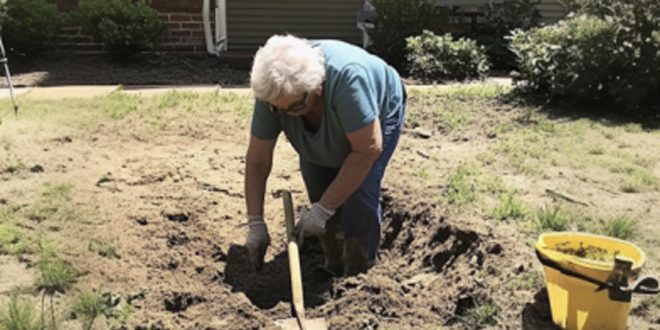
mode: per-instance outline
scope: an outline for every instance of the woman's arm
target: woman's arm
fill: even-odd
[[[273,150],[276,144],[277,139],[269,140],[263,140],[252,135],[250,139],[249,145],[246,157],[245,182],[245,195],[248,215],[255,216],[263,216],[263,211],[264,198],[266,187],[266,183],[272,167]]]
[[[366,178],[373,164],[379,157],[382,151],[382,135],[380,127],[380,122],[377,117],[372,123],[353,132],[346,134],[352,150],[344,161],[337,176],[327,189],[321,198],[320,203],[325,208],[334,210],[342,205],[358,188]]]

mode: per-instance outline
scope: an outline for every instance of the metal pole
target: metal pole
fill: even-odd
[[[12,100],[12,102],[14,106],[14,111],[16,117],[18,110],[18,106],[15,99],[14,91],[9,69],[8,65],[8,61],[6,55],[4,46],[1,35],[0,37],[0,57],[1,55],[0,62],[4,65],[4,69],[6,77],[10,92],[10,96]]]

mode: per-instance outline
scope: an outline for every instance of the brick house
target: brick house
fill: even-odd
[[[288,32],[300,36],[311,38],[335,38],[345,40],[358,45],[362,44],[362,32],[356,27],[356,13],[362,7],[365,0],[284,0],[280,1],[266,0],[146,0],[147,4],[158,11],[167,28],[157,41],[155,51],[166,52],[203,53],[214,47],[219,38],[224,36],[227,43],[218,48],[228,54],[252,54],[271,34]],[[79,27],[66,27],[63,32],[60,44],[63,48],[78,51],[102,51],[102,45],[96,42],[89,36],[82,34]],[[437,0],[438,5],[451,7],[456,12],[474,13],[478,16],[478,10],[489,3],[502,0]],[[542,0],[538,8],[545,21],[555,21],[566,13],[558,0]],[[78,0],[49,0],[57,5],[59,10],[64,12],[74,10]],[[220,33],[214,38],[216,30],[215,9],[217,3],[222,7],[218,17]],[[204,24],[204,16],[208,17],[209,32],[205,33]],[[209,3],[209,15],[203,15],[205,3]],[[209,38],[205,35],[210,33]]]

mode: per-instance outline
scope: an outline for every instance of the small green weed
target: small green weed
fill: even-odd
[[[625,240],[631,239],[635,237],[637,233],[637,222],[623,216],[617,216],[610,220],[605,222],[602,229],[602,233],[608,236]]]
[[[111,243],[107,242],[97,239],[93,239],[89,241],[88,248],[89,251],[99,254],[99,255],[110,259],[115,258],[119,259],[120,255],[118,252],[116,247]]]
[[[107,116],[113,119],[121,119],[133,112],[137,111],[141,101],[137,96],[130,95],[122,92],[121,88],[105,96],[100,97],[96,99],[100,106],[101,111]]]
[[[488,326],[494,326],[498,324],[497,316],[498,314],[498,309],[496,305],[492,303],[485,303],[487,304],[480,305],[468,310],[464,317],[464,321],[473,327],[479,329]]]
[[[447,191],[449,202],[456,205],[463,205],[471,203],[477,200],[477,193],[474,185],[472,179],[475,174],[474,170],[466,166],[463,166],[456,169],[456,171],[449,177]]]
[[[571,217],[570,215],[564,212],[558,207],[550,208],[544,207],[537,210],[533,224],[534,229],[540,232],[547,231],[563,231],[568,229]]]
[[[527,209],[523,203],[519,201],[511,194],[504,194],[500,196],[500,200],[498,206],[490,212],[490,216],[496,219],[501,220],[513,219],[513,220],[525,218],[528,213]]]
[[[47,294],[52,295],[57,292],[63,293],[70,288],[75,281],[77,274],[77,272],[73,266],[68,262],[58,257],[52,242],[42,239],[40,243],[40,259],[38,263],[38,268],[41,274],[36,287],[43,290]]]
[[[99,316],[108,314],[110,308],[107,303],[107,299],[99,293],[92,291],[84,291],[75,299],[72,309],[76,316],[82,318],[83,328],[84,330],[88,330],[92,329],[95,320]]]
[[[5,311],[0,316],[0,329],[7,330],[43,330],[44,328],[41,322],[41,317],[38,316],[34,307],[28,302],[21,301],[15,296],[13,296],[10,301]]]

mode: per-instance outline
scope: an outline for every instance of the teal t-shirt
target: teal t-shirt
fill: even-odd
[[[323,100],[325,109],[319,130],[312,132],[307,130],[302,118],[287,115],[277,111],[272,111],[267,103],[256,100],[253,113],[251,132],[255,137],[265,140],[276,139],[282,131],[303,160],[319,165],[338,169],[352,149],[346,134],[355,131],[368,125],[378,118],[382,124],[392,117],[398,116],[403,103],[403,89],[400,77],[396,70],[379,58],[358,47],[341,41],[327,40],[312,41],[313,47],[320,47],[325,56],[326,76],[323,85]]]

